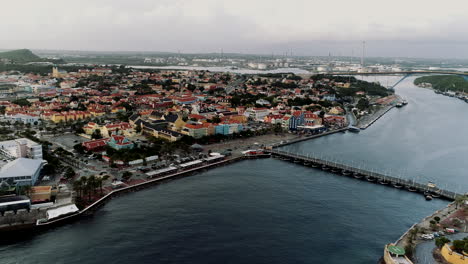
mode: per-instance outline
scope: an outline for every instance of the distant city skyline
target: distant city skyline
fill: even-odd
[[[1,49],[27,48],[32,49],[98,51],[140,51],[198,53],[219,52],[253,54],[272,54],[280,55],[291,52],[295,55],[325,56],[330,53],[335,56],[361,56],[361,43],[364,39],[367,43],[366,56],[376,57],[468,58],[468,37],[464,34],[468,21],[465,12],[468,2],[457,0],[450,0],[434,3],[420,0],[408,1],[399,0],[380,2],[367,0],[347,1],[332,0],[326,1],[315,1],[293,0],[289,1],[243,0],[231,1],[201,0],[197,1],[179,0],[142,0],[134,1],[112,0],[70,2],[54,0],[44,2],[29,0],[19,0],[2,4],[3,11],[0,19]]]

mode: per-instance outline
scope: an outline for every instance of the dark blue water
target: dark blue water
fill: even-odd
[[[277,160],[245,161],[229,166],[216,169],[112,200],[92,217],[22,241],[0,246],[0,263],[299,263],[376,263],[386,243],[393,242],[410,226],[435,210],[445,206],[446,202],[438,200],[428,202],[420,195],[336,175]],[[468,110],[468,105],[451,98],[436,95],[427,90],[415,88],[406,81],[396,90],[407,98],[410,104],[402,109],[395,109],[361,134],[339,134],[289,147],[295,150],[325,154],[367,164],[376,168],[380,166],[395,170],[405,170],[408,178],[413,174],[466,186],[464,159],[467,153],[465,136],[468,130],[463,111]]]

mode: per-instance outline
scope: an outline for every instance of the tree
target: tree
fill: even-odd
[[[452,242],[453,248],[454,250],[461,253],[465,248],[465,245],[466,241],[464,240],[455,240]]]
[[[76,174],[74,170],[70,167],[67,167],[66,171],[65,169],[64,177],[68,180],[72,179]]]
[[[102,137],[100,129],[95,129],[97,130],[94,130],[91,136],[92,139],[101,139]]]
[[[125,171],[122,176],[122,179],[125,181],[127,181],[131,178],[132,174],[131,172],[127,171]]]
[[[102,196],[103,194],[103,190],[102,185],[103,187],[103,182],[109,179],[110,177],[109,175],[105,175],[100,178],[98,178],[99,187],[100,191],[100,195]]]
[[[450,242],[451,241],[447,238],[443,236],[441,237],[439,237],[435,239],[435,244],[438,248],[442,248],[445,244]]]
[[[362,111],[368,108],[369,106],[369,101],[366,99],[365,98],[361,98],[358,102],[356,106],[358,109]]]
[[[74,150],[78,151],[77,152],[77,153],[82,154],[86,153],[85,152],[85,149],[82,144],[79,143],[73,146]]]

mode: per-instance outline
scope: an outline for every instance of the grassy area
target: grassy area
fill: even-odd
[[[468,91],[468,81],[464,77],[455,75],[435,75],[433,76],[425,76],[415,79],[414,84],[418,85],[422,83],[430,83],[434,89],[442,91],[448,90],[455,91]]]

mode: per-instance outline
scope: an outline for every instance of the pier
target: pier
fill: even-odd
[[[401,178],[359,168],[354,167],[347,165],[321,159],[316,157],[305,156],[275,149],[273,150],[267,150],[273,157],[292,162],[331,172],[337,174],[365,180],[369,182],[388,186],[412,192],[420,192],[435,198],[441,198],[453,201],[459,196],[464,195],[452,191],[439,188],[435,186],[432,186],[427,183],[420,183],[413,180]]]

